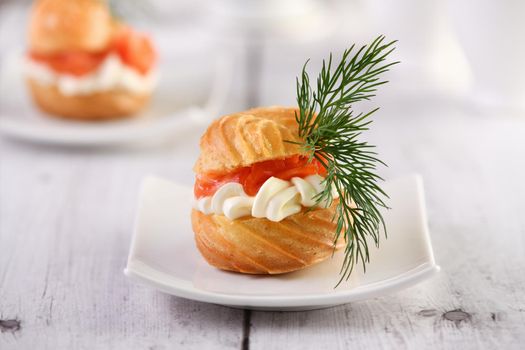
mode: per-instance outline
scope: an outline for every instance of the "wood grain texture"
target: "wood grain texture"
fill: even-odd
[[[382,109],[369,136],[390,167],[382,170],[385,177],[393,177],[412,172],[422,173],[425,183],[430,227],[436,259],[443,269],[438,277],[394,295],[324,310],[291,313],[243,311],[175,298],[129,282],[122,275],[129,245],[139,183],[144,176],[152,173],[188,184],[192,182],[191,166],[196,158],[198,130],[167,144],[154,144],[106,150],[65,149],[26,144],[0,139],[0,349],[248,349],[343,349],[354,348],[521,349],[525,340],[525,160],[525,117],[473,109],[450,99],[392,96],[393,88],[387,88],[384,98],[379,97]],[[250,104],[293,104],[293,79],[303,60],[316,50],[332,47],[329,41],[298,51],[296,47],[267,49],[262,64],[262,85],[251,89]],[[10,4],[0,5],[0,46],[11,47],[20,40],[23,11]],[[240,83],[224,113],[237,111],[246,91]]]
[[[12,332],[5,329],[0,333],[0,349],[46,348],[50,349],[137,348],[171,348],[175,346],[198,349],[210,347],[237,348],[240,341],[242,325],[242,311],[177,299],[131,283],[123,275],[132,229],[138,186],[142,177],[151,172],[174,178],[190,174],[179,166],[182,155],[169,151],[118,151],[103,154],[89,151],[63,151],[1,142],[0,189],[0,320],[20,320],[20,329]]]

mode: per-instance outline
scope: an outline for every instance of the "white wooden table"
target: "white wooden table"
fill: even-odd
[[[107,149],[68,149],[28,144],[0,138],[0,349],[293,349],[405,348],[520,349],[525,340],[525,116],[510,116],[503,113],[479,111],[460,101],[434,97],[393,96],[394,87],[386,90],[381,102],[382,108],[369,135],[390,167],[381,171],[387,178],[418,171],[424,177],[430,226],[436,259],[443,269],[438,277],[399,293],[371,300],[323,310],[291,313],[245,311],[180,299],[128,282],[122,273],[129,246],[139,183],[144,176],[152,173],[189,184],[193,182],[191,168],[197,153],[198,133],[166,143]],[[293,103],[293,78],[298,70],[295,63],[270,58],[261,61],[261,79],[248,101],[243,87],[235,89],[223,112],[230,112],[254,103],[267,104]],[[276,57],[269,48],[265,57]]]

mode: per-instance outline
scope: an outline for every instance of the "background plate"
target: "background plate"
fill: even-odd
[[[98,123],[80,122],[63,120],[47,116],[33,104],[23,78],[23,50],[10,51],[2,57],[0,69],[0,132],[8,136],[27,141],[67,145],[101,145],[123,143],[155,137],[172,136],[185,131],[186,126],[202,122],[204,124],[215,118],[227,97],[231,86],[233,58],[228,54],[220,52],[216,53],[213,60],[205,65],[191,56],[196,52],[179,52],[170,56],[164,56],[159,63],[159,85],[153,94],[149,106],[132,118],[122,120]]]

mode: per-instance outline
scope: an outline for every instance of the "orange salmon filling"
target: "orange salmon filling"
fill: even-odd
[[[250,166],[240,168],[225,174],[210,173],[204,174],[197,174],[194,189],[194,194],[196,198],[211,196],[225,183],[234,182],[242,184],[245,192],[251,196],[256,195],[258,191],[265,181],[272,176],[284,180],[289,180],[294,177],[298,177],[303,178],[310,175],[318,174],[322,176],[326,176],[326,170],[318,160],[314,158],[311,162],[308,162],[308,157],[297,155],[285,159],[265,161],[253,164]]]
[[[118,55],[124,64],[134,68],[142,74],[146,74],[154,65],[157,57],[155,50],[151,41],[147,36],[136,32],[129,28],[123,28],[119,33],[109,48],[103,52],[93,53],[78,51],[63,52],[55,55],[44,55],[31,52],[28,54],[30,58],[36,61],[47,65],[55,71],[61,73],[81,76],[89,73],[96,69],[110,53],[114,53]]]

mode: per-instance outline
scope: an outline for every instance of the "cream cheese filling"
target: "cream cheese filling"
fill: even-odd
[[[122,90],[133,93],[140,94],[150,93],[157,84],[157,73],[153,70],[143,75],[131,67],[124,64],[116,54],[109,54],[96,70],[88,74],[77,76],[56,72],[45,64],[36,61],[28,57],[25,58],[24,69],[26,76],[45,86],[56,86],[61,93],[66,96],[83,95],[114,90]]]
[[[245,192],[241,184],[232,182],[224,184],[217,190],[213,196],[203,197],[194,201],[194,209],[195,209],[207,215],[212,214],[223,215],[232,220],[247,216],[266,219],[277,222],[285,218],[301,211],[302,207],[313,207],[316,203],[315,196],[324,190],[323,178],[319,175],[311,175],[304,178],[295,177],[288,181],[282,180],[271,176],[261,187],[255,196],[248,196]],[[327,207],[327,203],[320,203],[320,207]],[[333,192],[333,198],[337,198],[337,194]]]

